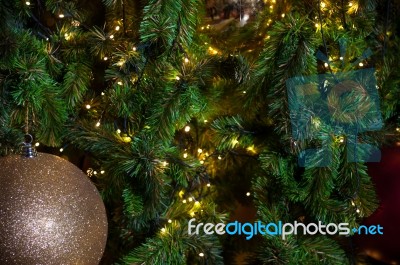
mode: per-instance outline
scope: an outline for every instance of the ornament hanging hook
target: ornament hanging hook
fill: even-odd
[[[28,134],[26,134],[24,138],[24,142],[20,145],[22,145],[21,150],[21,155],[25,157],[32,158],[37,156],[37,152],[35,148],[32,145],[33,139],[32,135]]]

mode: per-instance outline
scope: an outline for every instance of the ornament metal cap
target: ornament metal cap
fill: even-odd
[[[32,158],[37,156],[37,152],[35,148],[32,145],[33,139],[32,135],[28,134],[26,135],[25,136],[25,141],[22,143],[21,152],[20,152],[22,156],[29,158]]]

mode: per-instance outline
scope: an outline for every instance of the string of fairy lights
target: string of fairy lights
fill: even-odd
[[[207,166],[207,161],[212,158],[214,163],[223,159],[223,155],[201,147],[198,147],[193,154],[190,154],[187,148],[183,148],[181,155],[182,159],[189,159],[196,158],[203,167]],[[201,201],[197,199],[192,195],[186,196],[185,191],[181,190],[177,195],[181,203],[188,206],[188,216],[194,217],[198,211],[202,212],[201,205]],[[121,29],[122,19],[116,21],[112,31],[106,34],[104,37],[110,40],[116,40]],[[333,62],[337,61],[341,62],[346,59],[342,56],[338,57],[332,56],[323,64],[326,69],[330,68],[334,71],[341,69],[335,67]],[[159,230],[161,235],[165,234],[176,225],[177,220],[168,219],[167,224]],[[126,143],[130,143],[132,140],[131,136],[124,133],[118,127],[115,132],[119,139]],[[327,1],[320,1],[319,6],[321,12],[332,13],[331,4]],[[222,55],[221,50],[211,45],[207,42],[203,44],[208,47],[207,52],[211,55]],[[272,13],[276,10],[277,0],[263,0],[267,6],[267,10]],[[347,14],[352,14],[358,11],[358,3],[355,1],[350,1],[348,4]],[[106,173],[103,169],[97,170],[89,168],[86,173],[89,177],[100,174],[102,175]],[[315,26],[317,32],[328,26],[321,21],[316,17]],[[199,27],[200,32],[204,32],[214,30],[212,25],[208,24]],[[65,32],[63,36],[66,41],[71,41],[74,37],[73,32]],[[250,154],[257,155],[257,148],[253,145],[245,148]],[[180,130],[188,134],[193,133],[192,127],[188,124]],[[189,54],[182,58],[182,64],[187,64],[192,63]],[[355,200],[351,200],[351,205],[355,208],[357,213],[360,214],[360,208]],[[122,68],[126,62],[126,58],[122,58],[115,64]],[[93,110],[93,105],[87,102],[82,107],[88,111]],[[101,60],[106,61],[110,61],[114,58],[110,55],[104,55]],[[75,27],[80,27],[80,22],[72,19],[71,25]],[[159,162],[163,168],[168,168],[169,163],[163,160]],[[101,118],[95,120],[94,127],[101,127]],[[270,17],[266,22],[266,26],[271,26],[275,21]],[[232,143],[233,147],[241,145],[238,139],[234,139]],[[115,84],[119,86],[123,86],[124,82],[116,78]],[[340,144],[345,142],[344,136],[339,136],[337,140]],[[58,19],[65,19],[66,15],[63,13],[58,13]],[[60,153],[64,152],[68,145],[68,143],[59,149]],[[358,67],[363,68],[367,64],[360,60]],[[180,81],[182,77],[178,74],[173,77],[176,81]],[[272,37],[265,32],[264,40],[267,41]],[[285,18],[286,14],[282,12],[278,17],[275,13],[275,17]],[[131,46],[131,52],[138,52],[136,46]],[[204,183],[206,188],[211,188],[211,182]],[[205,257],[204,253],[200,252],[198,257]],[[27,1],[24,3],[31,7],[31,2]],[[338,25],[338,29],[343,29],[343,25]],[[396,128],[396,132],[400,134],[400,128]],[[251,192],[246,192],[246,196],[251,196]],[[37,147],[41,144],[36,141],[35,146]],[[105,91],[100,94],[105,97]],[[205,119],[204,124],[210,122]],[[245,90],[242,94],[246,94]],[[47,42],[50,39],[46,38]]]

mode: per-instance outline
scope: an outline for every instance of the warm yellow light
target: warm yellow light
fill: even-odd
[[[321,7],[324,8],[326,7],[326,4],[323,2],[321,2]]]
[[[352,7],[353,5],[353,3],[351,2],[349,2],[349,6]]]
[[[96,127],[99,127],[101,124],[99,120],[96,124]]]
[[[187,200],[185,199],[181,202],[186,203],[187,203]]]
[[[360,210],[358,209],[355,211],[358,213],[360,213]]]
[[[205,118],[204,123],[207,123],[209,121],[206,119]]]
[[[196,151],[198,151],[198,153],[202,153],[204,151],[200,148]]]
[[[246,195],[247,196],[249,197],[251,194],[250,192],[247,192]]]
[[[165,233],[166,231],[165,227],[164,229],[163,227],[161,230],[162,233]]]
[[[117,84],[121,86],[124,84],[120,81],[118,81]]]
[[[200,206],[200,202],[199,201],[195,201],[195,205],[198,206]]]
[[[92,108],[91,107],[91,105],[87,104],[86,107],[88,109]]]
[[[182,198],[184,194],[184,191],[182,190],[178,193],[179,197],[181,197]]]
[[[184,158],[187,158],[188,156],[187,152],[186,154],[185,152],[183,155]]]
[[[136,47],[133,47],[132,50],[135,51],[137,50]]]
[[[110,35],[109,37],[110,39],[114,39],[114,35]]]
[[[62,152],[65,150],[62,148],[61,147],[59,151]]]
[[[41,144],[38,142],[36,142],[35,145],[37,147]]]
[[[343,60],[344,58],[342,56],[338,59]]]
[[[65,17],[64,14],[59,14],[59,18],[64,18]]]
[[[188,202],[190,202],[194,201],[193,200],[192,196],[191,198],[190,196],[188,200],[190,201]]]
[[[185,126],[184,130],[185,132],[189,132],[191,128],[189,127],[191,126]]]
[[[101,170],[100,173],[103,174],[106,172],[103,170]]]
[[[169,218],[168,223],[172,223],[172,220],[170,219]]]
[[[223,158],[219,155],[218,158],[220,160]]]
[[[116,31],[119,31],[120,30],[120,26],[117,25],[115,28]]]
[[[361,61],[359,64],[360,67],[363,67],[364,65]]]
[[[164,163],[162,163],[164,167],[168,165],[169,164],[165,161],[162,162]]]
[[[208,182],[206,186],[209,187],[212,185],[209,183]]]
[[[324,66],[327,67],[330,65],[328,63],[324,63]]]
[[[103,60],[106,61],[108,60],[108,57],[104,57]]]
[[[117,134],[120,134],[121,132],[120,128],[119,130],[118,128],[116,131]]]
[[[24,3],[29,6],[31,4],[29,3],[31,2],[27,1]]]
[[[252,153],[256,153],[256,151],[254,145],[247,147],[246,150]]]
[[[176,80],[180,80],[180,77],[178,76],[175,77]]]
[[[283,19],[285,16],[284,12],[281,16]]]
[[[200,164],[204,164],[204,161],[202,160],[201,159]]]
[[[188,63],[189,61],[189,59],[188,58],[184,58],[185,63]]]
[[[396,131],[399,132],[400,132],[400,128],[396,128]]]
[[[318,29],[319,25],[318,23],[317,23],[315,23],[315,27],[317,27]]]
[[[201,257],[204,257],[204,253],[200,252],[202,253],[199,253],[200,258]]]

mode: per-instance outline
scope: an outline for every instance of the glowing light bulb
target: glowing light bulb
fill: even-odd
[[[104,57],[103,60],[106,61],[108,60],[108,57]]]
[[[36,142],[35,145],[37,147],[41,144],[38,142]]]
[[[186,153],[184,153],[183,156],[185,158],[187,158],[188,154]]]
[[[172,223],[172,220],[170,219],[169,218],[168,223]]]
[[[124,84],[120,81],[118,81],[117,84],[121,86]]]
[[[188,58],[184,58],[185,63],[188,63],[189,61],[189,59]]]
[[[31,2],[27,1],[24,3],[29,6],[31,4],[29,3]]]
[[[349,2],[349,6],[352,7],[353,5],[353,3],[351,2]]]
[[[136,47],[133,47],[132,50],[135,51],[137,50]]]
[[[114,35],[110,35],[109,37],[110,39],[114,39]]]
[[[187,203],[187,200],[185,199],[181,202],[186,203]]]
[[[198,153],[202,153],[204,151],[200,148],[196,151],[198,151]]]
[[[103,174],[106,172],[103,170],[101,170],[100,173]]]
[[[103,92],[101,92],[101,95],[104,96],[106,94]]]
[[[101,124],[99,120],[96,124],[96,127],[99,127]]]
[[[330,65],[328,63],[324,63],[324,66],[327,67]]]
[[[86,109],[90,109],[91,107],[91,105],[87,104],[86,107]]]
[[[165,161],[162,163],[164,167],[168,165],[169,164]]]
[[[363,67],[364,65],[361,61],[359,64],[360,67]]]
[[[200,164],[204,164],[204,161],[202,160],[201,159]]]
[[[338,59],[343,60],[344,58],[342,56]]]
[[[165,233],[166,231],[165,227],[164,229],[163,227],[161,230],[162,233]]]
[[[176,80],[180,80],[180,77],[178,76],[175,77]]]
[[[202,253],[199,253],[200,258],[201,257],[204,257],[204,253],[200,252]]]
[[[59,14],[59,18],[64,18],[65,17],[64,14]]]
[[[360,210],[358,209],[355,211],[358,213],[360,213]]]
[[[285,16],[284,12],[281,16],[283,19]]]
[[[247,196],[249,197],[251,194],[250,192],[247,192],[246,195]]]
[[[62,152],[65,150],[62,148],[61,147],[59,151]]]
[[[321,2],[321,7],[324,8],[326,7],[326,4],[323,2]]]
[[[208,182],[206,186],[209,187],[212,185],[209,183]]]
[[[219,155],[218,158],[220,160],[223,158]]]
[[[120,26],[117,25],[115,28],[116,31],[119,31],[120,30]]]
[[[189,127],[191,126],[185,126],[184,130],[185,132],[189,132],[191,128]]]
[[[188,200],[190,201],[188,202],[190,202],[194,201],[193,200],[192,196],[191,198],[190,196]]]

